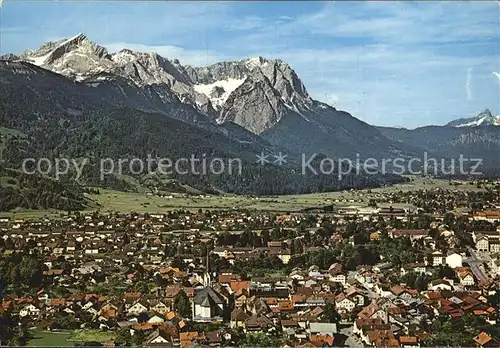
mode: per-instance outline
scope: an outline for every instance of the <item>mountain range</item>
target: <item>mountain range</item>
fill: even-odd
[[[37,49],[0,57],[0,126],[21,132],[25,137],[3,137],[3,159],[8,166],[17,166],[25,155],[120,156],[144,155],[148,153],[181,155],[202,150],[214,156],[238,156],[250,163],[248,176],[242,178],[206,179],[183,178],[190,185],[205,189],[244,193],[288,193],[340,188],[367,184],[376,185],[387,179],[352,176],[350,183],[341,183],[329,178],[295,177],[301,154],[335,157],[386,158],[420,156],[424,150],[446,158],[459,152],[468,155],[479,153],[494,158],[500,149],[499,127],[489,126],[499,121],[490,121],[491,113],[475,120],[462,120],[443,126],[433,126],[410,130],[372,126],[323,102],[313,99],[295,71],[285,61],[260,57],[222,62],[203,67],[184,66],[178,59],[168,59],[157,54],[137,52],[126,49],[113,53],[89,40],[85,35],[79,34],[70,38],[44,44]],[[271,166],[263,171],[255,166],[255,153],[283,151],[289,155],[289,165],[284,167]],[[482,127],[469,127],[478,124]]]
[[[364,156],[392,156],[398,153],[397,144],[383,136],[374,127],[328,105],[312,99],[302,82],[293,69],[284,61],[255,57],[239,61],[223,62],[204,67],[194,67],[183,65],[176,59],[169,60],[154,53],[141,53],[125,49],[113,54],[108,53],[106,49],[92,42],[80,33],[72,38],[44,44],[38,49],[25,52],[18,57],[10,56],[9,60],[21,60],[54,72],[86,86],[91,86],[100,91],[101,98],[115,105],[127,106],[144,111],[160,113],[205,127],[215,124],[234,123],[277,146],[282,146],[295,153],[323,153],[329,156],[355,156],[358,152]]]

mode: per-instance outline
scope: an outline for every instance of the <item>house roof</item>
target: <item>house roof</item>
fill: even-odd
[[[147,344],[151,343],[154,340],[159,337],[161,337],[167,341],[169,341],[169,337],[158,329],[154,331],[150,334],[150,335],[146,337],[145,342]]]
[[[324,347],[325,344],[329,346],[333,346],[334,342],[334,337],[333,337],[329,335],[311,335],[310,342],[313,344],[317,347]]]
[[[219,283],[229,283],[233,281],[239,281],[241,280],[241,276],[237,274],[220,274],[218,277]]]
[[[182,290],[185,292],[188,297],[193,297],[194,295],[194,288],[188,287],[172,286],[168,286],[170,287],[165,288],[165,297],[170,298],[174,297]]]
[[[272,326],[273,324],[271,320],[264,316],[252,316],[245,321],[245,325],[247,326],[251,326],[268,327]]]
[[[284,327],[294,327],[298,326],[298,322],[296,320],[290,319],[284,319],[282,320],[281,321],[281,326]]]
[[[230,287],[233,292],[237,292],[242,290],[246,290],[248,291],[250,287],[250,282],[248,281],[231,281],[230,283]]]
[[[372,317],[380,308],[376,303],[372,302],[371,304],[363,308],[358,314],[358,318],[365,319]]]
[[[481,332],[479,335],[474,338],[475,342],[480,345],[482,346],[486,344],[492,340],[492,337],[485,332]]]
[[[393,294],[397,296],[398,296],[405,292],[405,289],[399,285],[396,285],[390,288],[390,289]]]
[[[250,317],[249,315],[245,313],[242,309],[237,308],[231,312],[231,321],[244,321]]]
[[[398,236],[412,236],[427,235],[428,233],[428,231],[423,229],[394,229],[392,232],[393,235]]]
[[[361,328],[362,326],[369,325],[381,325],[382,323],[382,319],[378,317],[374,318],[364,319],[356,319],[355,323],[356,325],[356,327]]]
[[[212,344],[220,343],[222,340],[222,332],[221,330],[217,330],[215,331],[205,332],[205,336],[209,343]]]
[[[400,336],[399,339],[400,343],[403,344],[416,344],[418,342],[418,338],[415,336]]]
[[[219,294],[214,291],[211,287],[205,287],[197,292],[194,298],[194,303],[202,305],[208,303],[207,301],[210,301],[218,305],[223,303],[223,301]]]

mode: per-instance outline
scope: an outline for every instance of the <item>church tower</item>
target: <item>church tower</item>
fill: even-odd
[[[207,249],[206,263],[206,267],[205,272],[203,278],[203,283],[204,287],[209,287],[212,285],[212,281],[210,273],[209,262],[209,252]]]

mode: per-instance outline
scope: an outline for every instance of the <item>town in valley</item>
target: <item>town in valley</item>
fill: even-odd
[[[140,345],[145,347],[166,346],[279,346],[283,347],[380,346],[407,347],[461,345],[488,347],[498,346],[498,326],[500,263],[500,186],[498,182],[444,182],[441,186],[416,186],[412,189],[369,190],[345,192],[330,204],[297,211],[275,211],[251,209],[173,209],[159,213],[151,206],[151,212],[90,211],[61,213],[57,215],[24,217],[20,214],[0,218],[0,251],[2,342],[35,345]]]

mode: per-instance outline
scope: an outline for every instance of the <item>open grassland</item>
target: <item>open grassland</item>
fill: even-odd
[[[29,332],[31,333],[32,338],[28,341],[27,346],[35,347],[53,347],[72,346],[74,345],[67,340],[71,337],[71,331],[65,331],[53,332],[41,330],[33,330]]]
[[[96,342],[103,343],[106,341],[115,339],[115,333],[97,330],[83,329],[81,330],[65,330],[52,332],[43,330],[35,330],[29,331],[32,337],[26,345],[34,347],[70,347],[77,343],[81,344],[84,342]]]
[[[110,331],[103,331],[92,329],[84,329],[80,330],[75,330],[71,335],[68,341],[75,342],[98,342],[102,343],[109,340],[113,340],[115,337],[115,333]]]
[[[415,177],[413,181],[403,184],[367,190],[356,190],[296,195],[274,196],[263,196],[259,197],[251,196],[222,195],[218,196],[208,195],[186,196],[175,194],[165,197],[149,195],[144,192],[138,193],[124,192],[102,189],[100,194],[90,196],[99,206],[99,208],[93,208],[88,211],[99,210],[103,212],[115,211],[119,212],[158,213],[179,209],[195,211],[199,209],[222,210],[245,209],[263,211],[277,211],[288,212],[300,211],[307,208],[315,208],[333,204],[343,206],[366,206],[371,199],[383,198],[384,194],[401,191],[413,191],[421,189],[432,189],[437,188],[467,190],[482,190],[470,183],[463,184],[457,187],[451,186],[447,180],[419,178]],[[16,210],[14,211],[0,213],[0,217],[11,217],[21,216],[25,218],[56,218],[62,213],[56,210],[44,211],[30,211]],[[398,207],[398,203],[392,206]]]
[[[454,189],[447,180],[415,178],[414,181],[404,184],[368,190],[357,190],[323,193],[277,196],[243,196],[227,195],[215,196],[211,195],[158,197],[141,193],[130,193],[107,190],[101,190],[101,194],[91,196],[95,201],[101,205],[101,211],[140,212],[159,212],[180,209],[194,210],[203,209],[219,209],[223,210],[240,209],[245,209],[265,211],[298,211],[308,208],[320,207],[332,204],[341,205],[354,205],[365,206],[372,198],[379,198],[388,193],[402,191],[412,191],[422,189],[445,188]],[[469,184],[464,184],[456,188],[462,190],[479,190],[476,186]]]
[[[53,209],[49,210],[34,210],[16,209],[9,211],[4,211],[0,212],[0,218],[8,218],[12,219],[12,218],[35,219],[41,219],[45,218],[49,219],[61,217],[61,214],[66,214],[66,212],[61,211]]]

